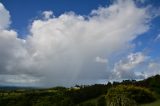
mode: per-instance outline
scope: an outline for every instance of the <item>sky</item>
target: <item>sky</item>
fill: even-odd
[[[42,87],[65,86],[73,86],[77,84],[88,84],[101,83],[109,81],[114,81],[125,79],[143,79],[160,73],[160,27],[160,0],[79,0],[47,0],[49,1],[41,0],[0,0],[0,85],[21,86],[37,86]]]

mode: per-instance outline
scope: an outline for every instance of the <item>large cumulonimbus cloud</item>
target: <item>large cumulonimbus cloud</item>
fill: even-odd
[[[17,38],[17,33],[13,30],[7,28],[10,22],[10,17],[9,13],[1,3],[0,6],[0,76],[0,80],[2,84],[7,83],[27,85],[37,84],[43,86],[70,85],[81,82],[86,81],[91,81],[95,82],[100,79],[105,79],[109,78],[112,72],[107,67],[110,61],[108,58],[112,59],[110,54],[116,53],[123,50],[124,51],[130,47],[132,41],[139,35],[145,32],[150,28],[148,24],[151,17],[149,13],[147,13],[147,8],[138,8],[132,0],[119,0],[108,7],[100,7],[97,9],[92,11],[88,16],[84,16],[78,15],[73,12],[64,13],[57,17],[55,17],[52,11],[46,11],[42,14],[45,16],[41,19],[34,20],[31,24],[30,31],[30,35],[28,35],[26,39]]]

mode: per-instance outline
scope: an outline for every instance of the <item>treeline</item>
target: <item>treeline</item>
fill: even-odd
[[[75,86],[80,89],[79,90],[75,90],[74,88],[69,91],[67,91],[67,95],[69,95],[72,99],[76,104],[93,98],[99,97],[99,96],[107,94],[108,90],[111,88],[113,88],[120,85],[132,85],[144,88],[148,88],[150,90],[155,92],[155,94],[160,95],[160,75],[155,75],[157,76],[153,76],[147,79],[141,81],[131,80],[125,80],[121,82],[114,82],[112,83],[108,82],[108,84],[97,84],[89,86],[82,85],[80,86]]]
[[[141,81],[131,80],[125,80],[121,82],[115,82],[111,83],[109,82],[106,84],[85,85],[76,85],[75,87],[69,88],[62,87],[58,87],[47,89],[26,89],[8,90],[2,89],[4,90],[0,90],[0,106],[127,106],[128,103],[133,104],[129,106],[134,106],[145,103],[152,102],[158,98],[159,98],[160,92],[160,75],[157,75]],[[95,102],[89,102],[93,99],[95,99]]]

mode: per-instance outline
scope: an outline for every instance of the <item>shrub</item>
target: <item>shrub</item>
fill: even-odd
[[[139,105],[140,104],[152,102],[156,99],[153,93],[154,92],[152,92],[146,88],[139,87],[131,85],[119,85],[119,86],[112,88],[108,91],[106,98],[107,98],[107,104],[110,106],[136,106],[138,102]]]

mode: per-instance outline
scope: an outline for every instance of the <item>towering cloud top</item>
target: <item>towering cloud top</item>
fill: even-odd
[[[0,3],[0,29],[8,28],[10,23],[10,15],[8,11],[4,8],[3,4]]]

